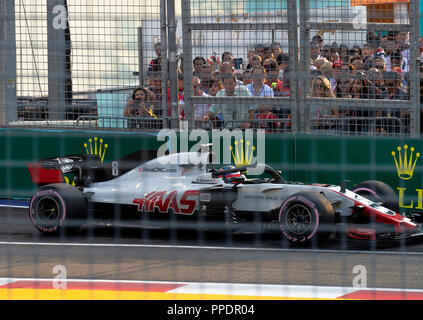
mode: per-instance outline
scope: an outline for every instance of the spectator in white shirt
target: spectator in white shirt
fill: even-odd
[[[246,86],[253,96],[264,97],[273,97],[274,95],[273,89],[269,86],[265,84],[265,78],[266,72],[264,68],[262,67],[258,67],[253,69],[252,74],[253,82],[249,84]]]
[[[228,103],[220,104],[213,104],[210,108],[208,114],[204,119],[213,121],[224,120],[224,126],[228,128],[240,128],[245,129],[250,127],[251,123],[249,122],[242,122],[254,118],[255,111],[256,107],[252,105],[248,106],[239,102],[234,98],[233,103],[227,104]],[[251,97],[251,92],[244,86],[237,85],[236,79],[236,75],[230,75],[223,78],[223,89],[218,92],[216,96],[217,97]]]
[[[193,106],[194,118],[196,122],[196,123],[204,118],[205,115],[207,115],[210,105],[208,104],[196,104]],[[201,88],[201,83],[199,77],[195,76],[193,78],[193,94],[194,96],[203,97],[208,97],[209,95],[202,91]]]

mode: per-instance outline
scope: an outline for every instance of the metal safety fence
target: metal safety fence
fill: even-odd
[[[42,1],[22,0],[20,1],[3,1],[0,8],[3,15],[2,42],[1,46],[3,59],[1,65],[3,90],[8,95],[2,95],[1,108],[3,112],[2,125],[11,126],[43,126],[43,120],[48,126],[63,127],[78,127],[78,117],[90,117],[95,122],[93,127],[114,128],[131,128],[135,126],[122,122],[104,121],[104,117],[149,116],[155,119],[162,117],[162,78],[160,54],[162,47],[160,43],[162,28],[159,22],[162,10],[159,2],[126,1],[120,4],[110,1]],[[134,94],[134,89],[143,86],[144,96]],[[144,97],[146,102],[139,100]]]
[[[2,81],[0,106],[3,126],[37,126],[42,125],[77,128],[83,119],[90,118],[92,126],[108,129],[139,129],[182,128],[182,121],[188,121],[188,128],[223,128],[227,122],[243,124],[244,128],[264,127],[277,132],[308,133],[313,131],[318,118],[373,118],[377,123],[388,117],[401,119],[399,123],[377,126],[373,132],[367,125],[336,126],[320,133],[363,135],[378,134],[420,136],[420,79],[421,37],[419,33],[419,1],[400,2],[380,0],[376,5],[365,1],[287,1],[219,1],[211,3],[196,0],[143,2],[127,1],[122,4],[100,1],[10,1],[3,1],[0,9],[4,18],[1,39],[2,60],[0,64]],[[135,126],[132,121],[116,121],[127,116],[141,118]]]
[[[306,0],[180,0],[123,0],[119,2],[92,0],[0,0],[0,128],[0,138],[0,299],[169,299],[171,307],[150,303],[163,319],[180,316],[176,301],[194,299],[218,299],[230,307],[233,299],[384,299],[423,299],[422,255],[423,215],[423,143],[415,137],[420,136],[421,40],[419,33],[419,1]],[[243,309],[243,316],[257,312],[254,301]],[[15,128],[60,129],[67,130],[19,130]]]
[[[201,8],[201,3],[194,1],[184,1],[185,9],[184,53],[194,63],[183,65],[190,70],[184,73],[185,79],[190,78],[191,70],[195,76],[199,68],[196,64],[202,58],[201,54],[210,47],[209,52],[225,43],[226,47],[216,74],[223,80],[225,73],[231,74],[231,68],[224,68],[223,59],[232,59],[232,74],[236,74],[237,82],[247,87],[253,98],[238,101],[238,97],[227,99],[227,104],[211,104],[210,111],[232,122],[231,113],[240,115],[239,109],[251,109],[255,110],[243,115],[245,120],[260,121],[264,127],[283,132],[298,132],[315,133],[317,128],[320,134],[363,135],[409,135],[416,136],[420,134],[420,43],[418,14],[418,1],[398,5],[394,8],[382,1],[377,5],[366,6],[357,2],[335,2],[329,6],[325,1],[285,1],[274,3],[276,7],[252,6],[238,7],[236,2],[231,3],[236,9],[226,17],[219,14],[218,3],[215,8]],[[192,94],[188,95],[191,85],[186,80],[185,93],[185,104],[191,104],[195,120],[198,116],[195,111],[197,106],[205,103],[209,98],[198,98],[201,92],[195,89],[196,76]],[[200,51],[197,40],[190,38],[192,34],[203,34],[205,39]],[[276,121],[269,125],[269,119],[279,119],[290,126],[278,126]],[[216,14],[214,23],[210,23],[210,17]],[[215,96],[225,96],[226,90]],[[252,28],[251,23],[254,19],[256,26]],[[205,19],[203,12],[210,12]],[[228,44],[228,33],[232,39]],[[368,125],[368,121],[376,124],[372,126]],[[237,92],[229,95],[242,95]],[[226,117],[223,110],[228,110]]]
[[[333,117],[371,117],[378,119],[385,117],[400,118],[400,123],[389,128],[381,126],[373,133],[382,134],[419,135],[420,100],[419,96],[420,84],[419,62],[420,58],[420,48],[418,16],[412,13],[418,11],[419,1],[395,5],[395,10],[389,10],[388,4],[382,1],[378,5],[364,6],[359,2],[351,1],[351,7],[334,6],[327,10],[312,8],[309,2],[301,2],[300,19],[301,23],[301,69],[306,77],[302,81],[305,92],[304,98],[306,119]],[[350,128],[353,134],[371,134],[369,126],[363,125]]]

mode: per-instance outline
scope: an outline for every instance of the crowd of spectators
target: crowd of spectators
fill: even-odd
[[[410,47],[407,32],[389,32],[380,38],[375,32],[367,32],[366,42],[361,46],[356,45],[350,48],[344,45],[339,45],[335,42],[330,45],[323,45],[323,38],[316,35],[310,43],[310,68],[313,78],[311,93],[311,97],[324,97],[358,99],[409,100],[409,69]],[[322,108],[312,108],[311,113],[315,120],[313,124],[315,129],[344,130],[351,132],[357,132],[366,133],[371,131],[382,133],[400,133],[408,130],[409,112],[400,108],[386,109],[373,109],[364,103],[359,107],[354,107],[343,105],[338,107],[335,101],[330,107]],[[322,126],[321,118],[341,118],[342,121],[326,120]],[[325,88],[323,93],[323,88],[319,89],[322,83]]]
[[[407,32],[388,32],[383,37],[373,32],[367,32],[366,43],[350,47],[334,42],[330,44],[324,44],[324,39],[319,35],[315,35],[309,44],[310,61],[309,68],[310,88],[305,88],[304,92],[311,97],[331,98],[405,100],[409,99],[409,69],[410,47]],[[258,44],[246,53],[247,61],[235,59],[231,52],[223,52],[220,56],[214,55],[210,57],[197,56],[192,60],[193,78],[193,95],[207,97],[290,97],[291,87],[290,55],[283,51],[280,43],[274,42],[270,44]],[[243,128],[258,127],[270,130],[291,130],[289,100],[284,104],[279,100],[274,103],[258,104],[237,103],[235,98],[231,104],[220,104],[212,103],[193,106],[194,118],[197,126],[206,128],[217,127]],[[390,117],[407,120],[407,112],[396,110],[378,110],[367,108],[365,103],[361,108],[348,108],[345,103],[338,107],[335,99],[333,103],[322,106],[309,106],[313,127],[324,130],[343,130],[367,132],[371,121],[378,124],[378,132],[389,130],[389,121],[381,121]],[[148,72],[150,99],[160,103],[162,99],[160,70],[161,65],[160,42],[154,46],[158,57],[151,61]],[[179,104],[178,113],[180,121],[185,118],[184,105],[184,83],[183,60],[182,54],[179,59],[178,78]],[[349,118],[353,120],[342,123],[333,120]],[[161,115],[161,107],[149,112]],[[364,121],[357,121],[361,117]]]

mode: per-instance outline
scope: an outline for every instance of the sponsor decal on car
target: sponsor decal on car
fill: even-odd
[[[147,168],[140,168],[139,167],[138,172],[143,173],[177,173],[178,171],[179,170],[175,168],[171,168],[157,167],[151,168],[145,167]]]
[[[145,212],[154,212],[167,213],[171,211],[175,214],[192,215],[197,207],[199,194],[199,190],[188,190],[184,191],[180,199],[178,199],[178,191],[172,191],[171,192],[165,191],[154,191],[149,193],[143,198],[137,198],[133,200],[133,204],[138,204],[138,211]]]

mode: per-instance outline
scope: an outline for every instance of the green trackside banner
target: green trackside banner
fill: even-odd
[[[351,137],[279,134],[266,132],[250,134],[245,131],[235,134],[217,130],[204,134],[196,132],[187,132],[165,135],[153,133],[130,132],[50,130],[1,129],[0,140],[0,198],[30,198],[37,187],[33,183],[28,168],[28,163],[36,162],[40,159],[79,154],[97,154],[105,165],[142,150],[152,150],[174,152],[199,150],[199,144],[212,143],[213,152],[221,153],[217,163],[238,165],[253,164],[265,162],[283,173],[285,180],[307,183],[339,184],[344,180],[351,189],[354,184],[367,180],[380,180],[386,182],[398,193],[400,209],[423,213],[423,140],[379,137]],[[72,177],[65,177],[67,183],[72,183]],[[229,142],[223,142],[229,136]]]

